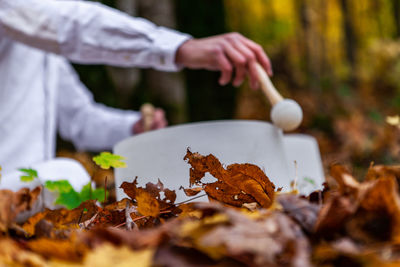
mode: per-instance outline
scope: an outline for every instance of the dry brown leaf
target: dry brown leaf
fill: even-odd
[[[138,183],[137,182],[137,177],[131,182],[123,182],[120,187],[124,192],[127,196],[133,200],[137,199],[136,198],[136,192]]]
[[[392,178],[396,180],[398,185],[399,183],[400,185],[400,165],[386,166],[382,165],[378,165],[376,166],[372,166],[369,168],[365,178],[366,181],[370,181],[375,180],[382,178]]]
[[[399,243],[400,241],[400,198],[398,192],[398,186],[395,178],[391,177],[387,178],[383,178],[373,181],[373,185],[369,186],[360,201],[360,206],[353,218],[349,221],[347,226],[349,235],[356,239],[367,243],[374,242],[389,241]]]
[[[361,266],[368,267],[383,266],[388,267],[391,265],[386,265],[385,262],[380,259],[378,255],[363,252],[352,240],[348,239],[340,239],[336,241],[329,244],[326,243],[318,245],[314,248],[313,261],[318,266]],[[398,266],[399,265],[394,265],[391,267]]]
[[[120,211],[124,210],[127,206],[128,204],[128,208],[129,207],[133,206],[133,204],[132,200],[128,199],[129,198],[125,198],[119,201],[115,202],[114,202],[104,207],[105,210],[116,210]]]
[[[306,200],[301,198],[297,195],[289,194],[282,194],[277,196],[277,201],[282,207],[284,212],[292,218],[302,227],[305,232],[309,233],[313,232],[318,215],[320,209],[320,205],[313,204]]]
[[[201,180],[207,172],[208,172],[220,181],[228,185],[232,188],[235,188],[243,193],[248,194],[256,200],[262,207],[267,208],[272,204],[275,192],[274,191],[275,187],[274,185],[260,168],[251,164],[234,164],[230,165],[225,169],[216,157],[212,155],[203,156],[198,153],[193,153],[188,149],[185,158],[191,166],[190,173],[190,185],[201,183]],[[216,200],[222,201],[220,198]]]
[[[176,199],[176,192],[165,187],[159,179],[157,184],[147,183],[145,188],[137,187],[137,178],[136,178],[132,183],[125,182],[120,186],[128,196],[132,199],[137,201],[138,208],[137,209],[142,215],[147,216],[157,217],[162,209],[163,210],[174,207],[174,203]],[[161,193],[163,193],[163,198]]]
[[[186,188],[185,188],[182,186],[181,185],[180,189],[183,189],[186,196],[191,197],[195,196],[201,192],[202,190],[203,192],[203,187]]]
[[[45,212],[41,212],[36,214],[28,219],[23,225],[22,227],[29,237],[35,235],[35,228],[36,224],[46,216],[47,212],[46,210]]]
[[[46,266],[46,262],[44,258],[32,252],[24,250],[13,240],[6,238],[0,240],[0,266],[26,266],[39,267]]]
[[[319,213],[318,218],[315,224],[315,232],[322,235],[329,236],[336,234],[336,232],[343,228],[346,221],[350,216],[354,214],[357,208],[357,203],[356,203],[347,197],[344,197],[338,194],[331,194],[325,205],[321,209]]]
[[[369,180],[362,183],[357,182],[349,174],[340,167],[336,167],[332,175],[339,184],[339,192],[331,193],[326,203],[321,210],[316,225],[316,232],[325,236],[347,235],[358,241],[366,244],[380,242],[400,242],[400,198],[398,192],[398,186],[396,181],[396,177],[388,175],[388,177],[379,176],[374,179],[371,178],[371,172]]]
[[[331,175],[339,185],[339,191],[340,189],[342,193],[349,193],[353,194],[358,192],[360,185],[360,184],[347,170],[344,166],[338,165],[333,165],[332,167],[331,165],[330,173]]]
[[[184,222],[180,228],[174,229],[177,233],[176,234],[185,240],[186,246],[190,245],[205,253],[212,258],[216,260],[226,257],[231,257],[249,266],[311,266],[309,253],[310,245],[301,230],[299,226],[282,213],[278,212],[271,213],[265,216],[259,216],[252,218],[239,211],[232,209],[228,209],[217,203],[203,203],[197,204],[197,208],[203,211],[203,220],[193,220]]]
[[[0,232],[6,232],[11,225],[19,214],[25,211],[31,210],[38,199],[41,192],[41,187],[37,187],[31,191],[27,188],[23,188],[16,192],[9,190],[0,190]]]
[[[247,203],[253,203],[257,201],[249,194],[245,194],[239,189],[231,186],[221,181],[216,181],[218,182],[210,183],[205,185],[204,190],[211,199],[217,200],[222,202],[233,206],[240,207]]]
[[[48,210],[46,214],[45,219],[51,222],[56,226],[63,226],[71,224],[76,225],[80,223],[90,219],[102,209],[96,204],[96,200],[89,200],[84,202],[78,207],[72,210],[63,209],[53,210]]]
[[[136,195],[136,199],[138,204],[138,209],[139,213],[145,216],[148,216],[157,217],[160,211],[160,209],[159,202],[154,198],[147,192],[143,190],[139,190]]]
[[[70,239],[64,240],[51,239],[47,238],[42,238],[31,241],[27,243],[29,249],[38,254],[46,258],[58,259],[60,260],[72,262],[81,262],[84,256],[89,248],[85,244],[81,242],[77,242],[77,240],[73,235]]]

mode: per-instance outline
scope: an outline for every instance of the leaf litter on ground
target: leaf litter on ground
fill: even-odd
[[[277,192],[274,185],[260,168],[251,164],[234,164],[224,167],[214,155],[203,156],[188,150],[185,159],[190,165],[190,183],[192,187],[184,189],[189,199],[204,191],[212,202],[196,202],[176,203],[176,193],[165,187],[160,180],[155,184],[149,183],[142,187],[138,185],[138,178],[121,185],[128,198],[101,206],[97,200],[86,200],[74,209],[45,210],[32,216],[23,224],[16,223],[17,216],[33,208],[36,204],[42,188],[22,189],[16,192],[0,189],[0,264],[8,266],[126,266],[133,263],[137,266],[380,266],[397,266],[400,262],[400,200],[398,184],[400,170],[399,166],[371,166],[363,182],[359,182],[344,167],[336,165],[331,167],[330,184],[321,192],[314,192],[309,196],[302,196],[292,193]],[[207,172],[214,176],[217,181],[203,184],[202,179]]]

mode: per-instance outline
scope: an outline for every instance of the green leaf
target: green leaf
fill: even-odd
[[[79,193],[72,189],[71,191],[67,192],[61,192],[58,197],[55,201],[55,204],[62,205],[66,207],[68,209],[73,209],[77,207],[82,203]]]
[[[91,182],[85,185],[80,192],[77,192],[71,185],[68,180],[61,180],[57,181],[46,181],[45,186],[48,190],[53,192],[57,192],[60,194],[55,201],[55,204],[64,206],[69,209],[73,209],[79,206],[83,202],[92,199],[97,200],[100,202],[104,202],[104,195],[105,189],[103,188],[91,189]]]
[[[34,180],[36,178],[38,178],[38,174],[36,170],[28,168],[21,168],[18,170],[25,174],[20,176],[20,180],[23,182],[30,182]]]
[[[94,191],[91,188],[91,182],[90,182],[84,186],[79,194],[81,199],[84,201],[89,200],[91,196],[91,193],[89,192]]]
[[[105,189],[103,188],[96,188],[96,189],[92,191],[92,199],[95,199],[100,202],[104,202],[105,200]]]
[[[82,202],[88,200],[93,199],[103,203],[105,194],[104,196],[105,189],[103,188],[91,189],[91,183],[88,183],[88,184],[84,186],[79,194],[82,201]],[[91,194],[90,192],[91,190]]]
[[[110,153],[111,152],[101,152],[100,155],[93,157],[93,161],[99,166],[104,169],[109,169],[110,167],[117,168],[124,168],[126,167],[126,163],[120,160],[124,160],[124,157]]]
[[[56,191],[61,193],[64,192],[64,193],[74,190],[68,180],[59,180],[57,181],[46,181],[45,184],[45,188],[52,192]]]

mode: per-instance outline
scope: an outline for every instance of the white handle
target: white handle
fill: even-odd
[[[265,71],[259,63],[256,63],[256,67],[258,74],[259,81],[260,83],[262,92],[263,92],[270,102],[272,106],[273,106],[284,99],[283,98],[279,93],[272,83],[269,77]]]

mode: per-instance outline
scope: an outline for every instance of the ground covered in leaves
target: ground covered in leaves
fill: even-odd
[[[136,179],[121,185],[128,197],[118,202],[101,204],[93,200],[86,201],[73,210],[61,209],[44,211],[31,216],[23,223],[18,223],[38,202],[42,188],[31,190],[25,189],[15,192],[0,190],[0,262],[5,266],[311,266],[400,266],[400,198],[398,184],[400,177],[400,166],[371,166],[363,182],[358,182],[343,166],[333,165],[323,191],[317,191],[308,196],[300,196],[295,189],[288,193],[279,192],[260,168],[251,164],[233,164],[225,167],[212,155],[205,156],[188,151],[185,158],[190,165],[190,188],[182,188],[188,196],[188,200],[199,194],[207,194],[211,202],[193,202],[175,203],[176,193],[164,187],[161,181],[156,184],[149,183],[144,187],[139,187]],[[207,172],[217,179],[212,183],[205,183],[201,180]]]

